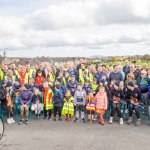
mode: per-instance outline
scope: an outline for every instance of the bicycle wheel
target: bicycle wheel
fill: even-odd
[[[4,123],[2,118],[0,116],[0,141],[2,139],[4,132]]]

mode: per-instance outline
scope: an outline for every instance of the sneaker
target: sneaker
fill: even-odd
[[[56,121],[56,117],[54,117],[53,120]]]
[[[8,124],[12,124],[12,122],[10,118],[8,118],[7,121]]]
[[[109,122],[109,124],[112,124],[113,122],[113,117],[110,117]]]
[[[120,125],[123,125],[123,118],[120,118]]]
[[[22,118],[19,122],[20,126],[24,121]]]
[[[10,118],[11,122],[14,123],[15,123],[15,120],[12,118]]]
[[[78,120],[78,118],[75,118],[74,122],[75,124]]]
[[[29,124],[28,119],[26,119],[25,122],[25,124]]]
[[[86,123],[85,118],[82,119],[83,123]]]
[[[141,119],[137,119],[136,124],[135,122],[135,126],[139,126],[137,127],[141,126]]]
[[[132,123],[133,119],[134,118],[130,117],[129,118],[127,122],[127,124],[131,125],[130,124]]]

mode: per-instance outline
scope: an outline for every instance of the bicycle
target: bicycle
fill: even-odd
[[[1,140],[4,134],[4,122],[1,116],[0,117],[0,140]]]

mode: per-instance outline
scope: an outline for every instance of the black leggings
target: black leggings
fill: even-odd
[[[13,109],[14,108],[10,108],[6,106],[3,106],[4,110],[6,110],[7,114],[6,112],[7,118],[13,117],[14,116]]]
[[[129,117],[132,117],[133,111],[134,109],[138,120],[140,118],[139,105],[129,104]]]
[[[50,108],[50,110],[46,110],[44,106],[44,117],[45,117],[49,116],[47,117],[51,118],[51,114],[52,112]]]
[[[121,108],[122,104],[118,103],[119,104],[116,104],[112,102],[111,107],[111,112],[110,116],[113,117],[114,117],[116,110],[119,118],[123,118],[123,116],[121,112]]]
[[[60,118],[61,116],[61,107],[54,106],[54,117],[56,117],[57,113],[57,111]]]

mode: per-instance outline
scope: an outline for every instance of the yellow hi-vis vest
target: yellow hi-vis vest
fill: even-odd
[[[31,70],[27,71],[28,77],[31,78],[33,77],[33,73],[34,73],[33,69],[29,69]]]
[[[67,83],[67,82],[65,77],[63,77],[63,83],[65,87]],[[70,81],[70,77],[69,76],[68,81]]]
[[[74,114],[74,106],[73,102],[74,98],[71,96],[69,100],[66,100],[66,98],[64,99],[64,103],[62,111],[62,115],[66,115],[70,114],[72,117]]]
[[[29,82],[29,77],[27,72],[26,74],[24,84],[28,84]],[[18,77],[21,79],[19,74],[18,73]]]
[[[14,82],[16,78],[17,77],[13,76],[10,78],[12,79],[8,78],[8,76],[5,76],[4,80],[5,79],[8,83],[9,79],[12,80],[13,84]]]
[[[47,94],[46,97],[46,103],[44,105],[45,109],[48,110],[53,109],[53,105],[52,98],[54,95],[51,89],[49,89]],[[49,94],[51,94],[52,92],[52,96],[50,101],[49,99]],[[43,95],[44,95],[44,94],[43,93]],[[44,98],[45,100],[45,97]]]
[[[51,73],[47,74],[50,76],[48,77],[51,81],[55,81],[55,75]],[[49,81],[49,84],[52,86],[55,84]]]
[[[84,71],[85,71],[87,71],[88,74],[88,70],[89,69],[86,69],[83,71],[82,69],[79,69],[79,83],[80,81],[83,85],[84,83],[84,79],[85,79],[84,75]],[[86,78],[89,79],[88,75]]]
[[[94,77],[92,73],[90,73],[89,76],[90,84],[92,84],[94,79]]]
[[[4,72],[0,69],[0,80],[4,80],[5,76]]]

